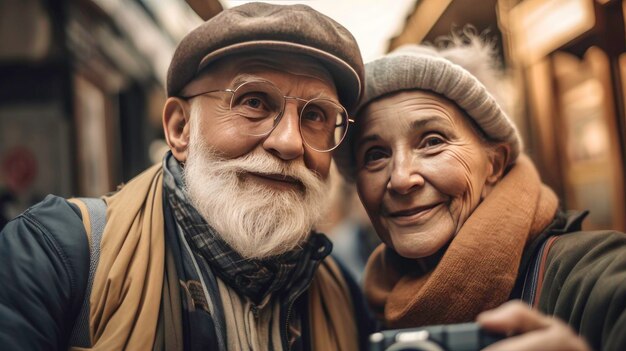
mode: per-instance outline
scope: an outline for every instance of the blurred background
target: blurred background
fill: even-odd
[[[161,126],[161,109],[165,98],[164,83],[169,61],[178,41],[191,29],[224,9],[244,3],[235,0],[0,0],[0,226],[49,193],[65,196],[97,196],[111,191],[153,163],[160,161],[166,149]],[[365,61],[369,61],[403,44],[431,41],[469,23],[494,38],[502,66],[505,70],[510,112],[524,137],[526,150],[536,163],[545,182],[557,192],[565,208],[592,210],[585,229],[608,228],[626,231],[625,179],[626,169],[626,48],[624,18],[626,6],[622,0],[401,0],[319,0],[283,1],[273,3],[305,3],[334,18],[353,32],[362,49]],[[340,232],[361,233],[369,241],[371,232],[352,188],[335,177],[333,195],[335,211],[319,226],[339,239]],[[375,240],[365,245],[365,256]]]

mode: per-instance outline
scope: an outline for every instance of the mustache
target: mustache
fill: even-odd
[[[312,171],[305,166],[303,161],[284,161],[280,160],[275,157],[259,152],[252,152],[241,157],[232,159],[225,159],[217,156],[212,151],[214,161],[211,167],[211,172],[218,172],[225,175],[230,174],[242,174],[249,173],[272,174],[279,175],[286,178],[292,178],[306,186],[314,182],[318,182],[322,179],[316,172]]]

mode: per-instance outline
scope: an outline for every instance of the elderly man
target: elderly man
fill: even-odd
[[[162,127],[171,150],[161,164],[148,169],[111,196],[100,199],[66,200],[51,196],[9,223],[0,235],[0,281],[0,340],[3,349],[50,350],[70,347],[115,350],[249,350],[356,350],[368,328],[362,323],[363,304],[353,283],[347,280],[343,270],[328,256],[332,246],[326,237],[311,230],[323,213],[332,150],[342,141],[350,122],[347,112],[357,104],[362,88],[363,65],[355,40],[345,28],[305,5],[283,6],[254,3],[224,11],[186,36],[178,46],[169,69]]]

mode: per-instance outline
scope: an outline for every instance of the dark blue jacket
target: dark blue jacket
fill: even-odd
[[[44,201],[34,206],[8,223],[0,234],[0,350],[51,350],[66,349],[74,321],[81,307],[87,283],[89,264],[89,251],[87,238],[79,210],[62,198],[49,196]]]

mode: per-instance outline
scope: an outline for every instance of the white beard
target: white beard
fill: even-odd
[[[225,159],[218,156],[205,142],[200,132],[202,117],[198,110],[192,107],[188,155],[183,174],[186,185],[186,193],[191,203],[199,213],[217,232],[224,241],[244,258],[257,259],[278,255],[294,249],[306,240],[315,223],[320,220],[327,205],[329,182],[322,180],[306,167],[303,162],[285,162],[259,149],[236,159]],[[248,172],[281,174],[295,178],[303,184],[304,192],[297,190],[280,191],[251,181],[242,180],[240,174]]]

